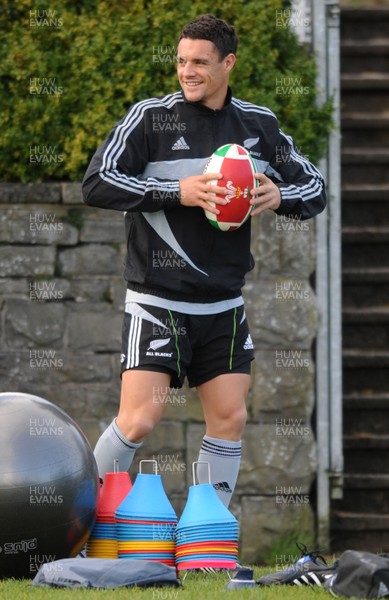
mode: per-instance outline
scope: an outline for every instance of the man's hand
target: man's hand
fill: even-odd
[[[206,200],[210,200],[216,204],[224,205],[228,203],[228,199],[219,198],[210,194],[210,192],[221,195],[227,194],[227,189],[210,183],[213,180],[217,180],[224,176],[220,173],[206,173],[206,174],[191,176],[184,178],[180,180],[180,203],[185,206],[192,207],[200,207],[214,214],[219,214],[220,211],[206,202]]]
[[[281,203],[281,194],[279,189],[264,173],[255,173],[254,175],[255,179],[259,180],[259,185],[251,190],[252,198],[249,203],[255,206],[251,213],[252,217],[269,209],[274,210],[278,209]]]

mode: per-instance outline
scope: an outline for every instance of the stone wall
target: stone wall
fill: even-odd
[[[117,411],[120,388],[119,369],[121,327],[125,288],[122,275],[125,248],[123,214],[87,207],[82,203],[80,185],[76,183],[0,184],[0,369],[1,391],[21,391],[35,394],[62,406],[76,421],[93,444]],[[316,467],[316,449],[310,421],[314,405],[314,366],[311,349],[317,326],[317,313],[314,294],[308,282],[315,265],[315,238],[313,222],[290,221],[270,213],[253,220],[252,249],[257,265],[249,277],[245,290],[246,307],[256,352],[251,389],[248,400],[249,420],[244,437],[242,466],[231,509],[241,522],[241,557],[243,561],[279,563],[287,562],[296,540],[310,542],[314,536],[314,510],[311,493]],[[164,419],[144,444],[136,459],[157,459],[166,489],[178,513],[182,510],[192,478],[191,464],[195,460],[204,430],[201,411],[194,391],[186,387],[169,393]],[[131,469],[131,477],[136,477],[137,461]]]

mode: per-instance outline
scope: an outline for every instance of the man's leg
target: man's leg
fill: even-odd
[[[166,397],[168,393],[171,378],[170,374],[151,371],[135,370],[126,370],[122,375],[122,382],[120,406],[118,415],[98,440],[94,452],[100,477],[104,478],[106,472],[113,472],[114,460],[118,460],[119,471],[127,471],[130,467],[136,451],[141,445],[143,440],[159,421],[163,413]]]
[[[239,470],[241,454],[241,438],[247,418],[246,401],[250,383],[250,375],[242,373],[228,373],[216,377],[197,387],[202,406],[206,423],[206,431],[199,454],[199,461],[207,461],[210,465],[211,481],[224,504],[228,506],[234,490]],[[199,482],[204,483],[208,482],[208,470],[206,465],[198,465],[197,471]]]

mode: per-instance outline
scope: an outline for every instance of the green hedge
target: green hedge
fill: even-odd
[[[323,155],[331,122],[331,104],[318,107],[315,85],[315,65],[312,58],[287,27],[277,11],[288,10],[289,2],[282,0],[197,0],[127,0],[63,2],[57,6],[45,1],[10,0],[3,5],[0,20],[3,37],[0,53],[1,67],[0,99],[2,143],[0,151],[1,179],[7,181],[80,180],[95,149],[133,102],[155,95],[171,92],[177,89],[174,51],[179,31],[188,20],[204,12],[211,12],[236,25],[240,40],[237,65],[233,74],[232,85],[234,95],[269,107],[277,113],[284,131],[293,135],[301,151],[315,161]]]

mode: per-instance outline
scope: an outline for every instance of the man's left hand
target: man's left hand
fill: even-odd
[[[251,194],[252,198],[249,203],[255,206],[251,213],[252,217],[269,209],[274,210],[278,209],[281,203],[281,194],[279,189],[276,184],[263,173],[255,173],[254,175],[255,179],[259,181],[259,185],[251,190]]]

